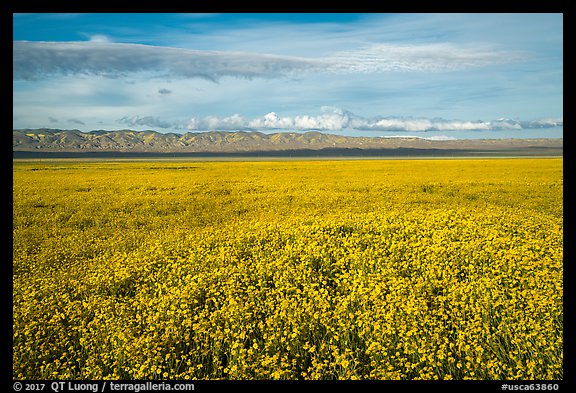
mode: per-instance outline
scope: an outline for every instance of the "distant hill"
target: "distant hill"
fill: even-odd
[[[150,153],[240,153],[296,151],[336,151],[343,150],[366,151],[404,149],[412,151],[419,150],[454,150],[486,152],[516,152],[521,151],[525,154],[562,155],[563,139],[501,139],[479,140],[451,140],[443,141],[418,138],[350,137],[320,133],[315,131],[302,133],[288,132],[265,134],[260,132],[230,131],[189,132],[184,134],[170,133],[165,134],[150,130],[146,131],[121,130],[115,131],[96,130],[88,132],[74,130],[44,129],[29,129],[13,130],[13,152],[66,152],[70,153],[85,152]]]

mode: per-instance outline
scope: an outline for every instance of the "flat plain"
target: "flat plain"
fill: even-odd
[[[217,162],[176,160],[138,161],[59,160],[13,161],[13,378],[38,379],[563,379],[563,178],[561,158],[499,159],[287,161]]]

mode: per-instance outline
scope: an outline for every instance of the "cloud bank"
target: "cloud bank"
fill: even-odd
[[[317,68],[321,65],[316,61],[291,57],[249,53],[233,52],[202,51],[145,45],[98,42],[41,42],[15,41],[13,47],[13,61],[14,79],[33,80],[56,75],[70,75],[75,74],[98,75],[110,77],[122,77],[137,72],[155,72],[168,77],[203,78],[215,81],[225,76],[248,78],[272,78]]]
[[[100,39],[83,42],[46,42],[14,41],[13,46],[13,74],[15,80],[36,80],[52,76],[80,74],[113,77],[122,77],[137,72],[152,72],[164,77],[201,78],[216,81],[226,76],[241,78],[275,78],[298,75],[311,72],[325,72],[341,74],[354,73],[449,71],[512,62],[525,58],[524,54],[516,52],[504,52],[482,47],[460,46],[448,43],[411,45],[399,44],[375,44],[348,51],[341,51],[325,57],[313,58],[244,52],[205,51],[135,44],[114,43]]]
[[[463,120],[448,120],[440,118],[387,117],[378,116],[374,117],[363,117],[342,109],[324,105],[321,109],[322,114],[315,116],[306,115],[288,116],[279,116],[275,111],[256,118],[250,118],[237,114],[225,117],[209,116],[201,118],[192,117],[185,121],[167,121],[151,116],[134,116],[121,118],[117,122],[131,126],[142,126],[154,128],[175,129],[185,129],[195,131],[218,130],[285,130],[290,131],[309,130],[330,131],[351,130],[374,131],[394,131],[417,132],[440,131],[520,130],[563,126],[563,119],[541,119],[530,121],[524,121],[507,119],[467,121]]]

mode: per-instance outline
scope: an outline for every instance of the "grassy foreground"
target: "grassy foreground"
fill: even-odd
[[[563,319],[563,192],[562,159],[498,159],[486,160],[299,161],[278,162],[13,162],[13,378],[39,379],[562,379]]]

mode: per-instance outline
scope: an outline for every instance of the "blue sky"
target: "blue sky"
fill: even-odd
[[[349,135],[418,136],[437,139],[500,137],[563,137],[563,14],[138,14],[13,14],[14,38],[13,128],[109,129],[152,129],[162,132],[246,129],[266,132],[318,130]]]

